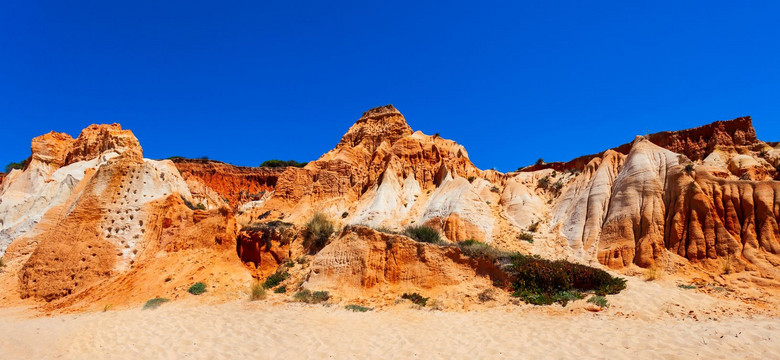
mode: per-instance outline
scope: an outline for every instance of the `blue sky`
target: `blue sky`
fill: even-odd
[[[55,129],[75,136],[88,124],[117,122],[134,131],[148,157],[203,156],[249,167],[271,158],[311,161],[332,148],[364,110],[392,102],[406,117],[412,128],[430,134],[437,132],[464,145],[477,167],[510,171],[541,158],[550,161],[566,160],[628,142],[637,134],[686,128],[751,114],[760,139],[780,141],[780,4],[770,1],[640,1],[589,2],[575,1],[494,2],[368,2],[88,1],[62,2],[5,0],[0,7],[0,164],[27,158],[31,138]]]

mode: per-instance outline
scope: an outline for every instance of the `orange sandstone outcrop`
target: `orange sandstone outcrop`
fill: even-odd
[[[403,292],[411,292],[420,291],[426,294],[434,295],[450,291],[476,294],[478,289],[491,288],[495,282],[501,284],[506,280],[503,274],[489,260],[475,260],[462,255],[459,248],[452,246],[443,246],[417,242],[404,236],[382,233],[363,226],[350,226],[345,229],[312,259],[311,272],[304,286],[311,289],[328,290],[344,297],[368,296],[384,297],[391,293],[394,299]]]
[[[401,114],[391,104],[367,111],[347,132],[335,148],[302,168],[287,168],[279,177],[272,197],[256,211],[271,211],[274,216],[290,215],[284,221],[302,222],[315,211],[325,212],[334,218],[344,218],[347,223],[356,224],[383,225],[399,228],[412,223],[430,223],[440,229],[457,227],[469,231],[447,231],[448,235],[456,236],[453,240],[463,240],[467,238],[490,239],[493,225],[489,210],[482,201],[473,201],[480,198],[465,178],[484,176],[471,162],[464,148],[453,141],[412,131]],[[441,187],[452,188],[453,192],[430,194]],[[432,207],[428,195],[438,199]],[[447,185],[448,182],[463,181]]]
[[[217,194],[219,198],[235,209],[248,202],[260,200],[265,193],[274,190],[278,179],[284,169],[279,168],[241,167],[216,161],[192,159],[175,159],[174,163],[184,179],[189,182],[194,181],[201,183]],[[205,194],[194,191],[195,186],[189,186],[194,198],[209,201],[209,197]]]

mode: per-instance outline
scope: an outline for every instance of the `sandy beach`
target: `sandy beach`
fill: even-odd
[[[780,325],[775,318],[763,317],[744,318],[734,317],[701,319],[673,318],[646,320],[635,318],[621,318],[619,314],[579,312],[571,315],[552,314],[510,306],[472,312],[447,312],[401,308],[359,313],[351,312],[336,306],[331,307],[237,301],[217,305],[167,304],[155,310],[135,309],[31,318],[31,312],[23,308],[0,309],[0,347],[3,359],[296,359],[310,358],[361,359],[373,358],[390,359],[488,359],[572,359],[687,359],[698,358],[721,359],[759,359],[780,358]]]

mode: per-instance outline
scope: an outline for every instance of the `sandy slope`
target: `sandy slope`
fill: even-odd
[[[169,303],[156,310],[135,309],[97,313],[31,318],[28,310],[22,308],[0,309],[0,356],[4,359],[227,359],[370,358],[421,359],[476,358],[537,359],[606,358],[613,359],[732,358],[755,359],[780,358],[780,324],[776,319],[765,317],[744,318],[732,317],[696,321],[691,318],[660,317],[654,320],[619,317],[613,309],[604,314],[576,311],[572,314],[551,314],[537,308],[511,306],[470,312],[442,312],[398,307],[367,313],[354,313],[335,306],[329,307],[237,301],[218,305],[195,305],[185,302]]]

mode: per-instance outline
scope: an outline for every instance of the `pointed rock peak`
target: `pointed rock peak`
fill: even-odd
[[[337,148],[347,147],[354,148],[361,146],[372,153],[384,142],[391,144],[404,137],[412,134],[412,130],[401,113],[393,105],[385,105],[385,106],[374,108],[365,112],[348,131],[342,138]]]
[[[106,152],[112,151],[130,156],[139,161],[142,159],[142,150],[137,139],[130,130],[123,130],[120,124],[111,124],[91,125],[83,130],[73,144],[71,151],[67,154],[66,164],[70,164],[75,162],[93,159]]]
[[[363,113],[362,117],[358,121],[358,122],[362,120],[386,116],[391,115],[402,115],[391,103],[387,105],[378,107],[370,109]]]

